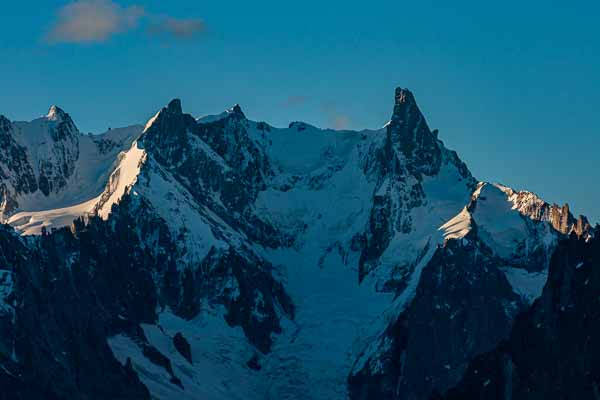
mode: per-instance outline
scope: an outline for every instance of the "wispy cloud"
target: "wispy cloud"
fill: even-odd
[[[56,20],[46,38],[49,43],[86,43],[103,42],[109,39],[114,35],[128,31],[137,27],[141,19],[145,14],[144,7],[137,6],[123,7],[109,0],[79,0],[68,4],[58,11]]]
[[[307,96],[297,95],[291,95],[283,101],[282,105],[285,107],[294,107],[299,106],[305,104],[307,100]]]
[[[334,116],[333,117],[332,121],[335,129],[340,130],[348,129],[350,125],[350,117],[344,114],[339,114]]]
[[[199,19],[179,19],[167,16],[156,18],[150,25],[149,29],[149,33],[163,35],[177,39],[189,39],[204,32],[205,28],[205,25],[203,21]]]
[[[338,111],[336,106],[330,103],[326,103],[321,106],[322,111],[326,114],[330,124],[332,125],[334,129],[339,130],[344,130],[349,128],[351,124],[351,118],[346,114]]]
[[[199,19],[180,19],[165,15],[154,15],[139,5],[123,6],[112,0],[75,0],[60,8],[56,14],[56,18],[44,39],[50,44],[63,43],[98,43],[107,41],[116,35],[137,29],[141,25],[146,25],[150,33],[176,39],[190,39],[205,30],[204,22]]]

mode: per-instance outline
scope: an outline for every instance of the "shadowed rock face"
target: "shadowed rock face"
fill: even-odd
[[[208,206],[229,224],[246,232],[253,240],[272,247],[280,246],[289,239],[257,215],[253,208],[258,192],[266,188],[265,178],[273,174],[269,160],[264,152],[248,135],[248,122],[237,104],[225,117],[212,122],[197,122],[190,114],[183,114],[179,100],[173,100],[168,107],[162,110],[143,137],[143,142],[148,153],[170,172],[195,196],[196,200]]]
[[[570,399],[592,399],[598,396],[600,385],[600,327],[600,309],[597,302],[600,297],[600,239],[583,240],[572,234],[569,238],[561,242],[552,258],[549,278],[542,295],[529,310],[519,315],[508,339],[493,350],[477,357],[472,361],[460,382],[443,396],[436,395],[435,398],[454,399],[547,399],[551,398]]]
[[[436,136],[429,128],[422,114],[417,105],[413,95],[408,89],[397,88],[395,94],[395,103],[392,117],[387,129],[388,149],[398,149],[406,160],[405,168],[411,175],[435,175],[439,170],[442,156],[439,142]]]
[[[11,318],[0,318],[3,369],[0,373],[0,382],[7,382],[2,388],[2,398],[35,399],[39,398],[60,399],[129,399],[133,398],[150,399],[149,393],[130,367],[121,365],[114,357],[106,342],[106,336],[118,329],[116,323],[120,314],[128,324],[154,320],[152,307],[147,307],[153,300],[151,280],[140,259],[134,260],[133,253],[125,250],[132,243],[131,238],[118,242],[106,240],[93,228],[76,238],[66,229],[49,236],[42,237],[32,246],[27,245],[10,230],[3,226],[0,232],[0,269],[9,268],[15,286]],[[130,294],[137,292],[141,295],[136,302]],[[114,259],[113,254],[119,254],[119,259]]]
[[[352,399],[426,399],[435,387],[442,390],[454,384],[461,376],[472,357],[493,347],[508,335],[515,314],[526,307],[522,299],[514,293],[501,268],[506,264],[495,257],[479,241],[476,234],[472,233],[461,241],[451,240],[438,249],[422,273],[415,297],[405,310],[387,329],[383,336],[378,339],[386,350],[381,353],[374,353],[361,369],[357,369],[349,376],[349,385]]]
[[[280,329],[275,304],[292,313],[293,308],[281,285],[276,283],[260,260],[249,260],[232,251],[222,254],[216,252],[204,261],[211,264],[209,269],[198,266],[194,274],[177,272],[175,263],[177,251],[164,222],[156,217],[142,201],[126,195],[114,210],[109,222],[93,217],[86,225],[80,219],[69,229],[64,228],[39,237],[22,240],[8,227],[2,224],[0,232],[0,286],[6,285],[6,274],[14,287],[2,304],[15,304],[9,308],[0,307],[0,352],[5,358],[0,361],[6,369],[0,372],[0,381],[10,383],[10,398],[34,399],[42,393],[44,398],[94,399],[149,399],[149,393],[139,380],[130,363],[123,365],[116,360],[107,344],[107,337],[122,334],[133,339],[146,359],[163,369],[171,376],[170,383],[181,387],[181,382],[172,369],[170,359],[149,343],[139,324],[157,324],[156,310],[168,306],[183,318],[192,318],[197,314],[200,303],[205,301],[225,305],[227,322],[233,326],[241,326],[248,337],[262,352],[268,352],[272,341],[272,334]],[[177,336],[173,339],[178,350],[191,362],[191,350],[184,337]],[[223,283],[235,279],[241,293],[233,298],[223,287]],[[258,291],[261,299],[260,304],[255,302]],[[258,313],[264,317],[258,321],[254,316]],[[154,242],[150,247],[147,238],[153,238]],[[4,356],[14,354],[14,360]]]
[[[173,343],[178,352],[188,361],[192,364],[193,363],[191,349],[190,345],[186,338],[178,331],[173,338]]]
[[[506,225],[502,226],[510,215],[504,215],[499,220],[489,219],[490,204],[494,204],[494,193],[513,212],[513,193],[509,192],[506,199],[504,189],[480,183],[470,203],[462,212],[468,220],[469,230],[467,235],[447,238],[437,249],[422,271],[414,296],[401,310],[398,317],[392,317],[385,331],[361,354],[348,379],[351,399],[422,399],[447,390],[459,382],[474,357],[492,350],[511,335],[511,328],[517,314],[528,310],[530,300],[518,294],[518,286],[527,281],[513,283],[515,273],[522,277],[542,274],[543,279],[556,245],[547,239],[549,234],[561,239],[566,236],[550,228],[551,222],[538,215],[514,214],[516,227],[520,224],[527,230],[522,244],[515,243],[508,259],[496,252],[494,238],[513,229]],[[581,236],[588,239],[595,233],[588,227]],[[560,252],[560,247],[552,257],[553,263]],[[577,249],[573,254],[584,254],[583,249]],[[501,226],[496,232],[495,225]],[[483,224],[478,225],[478,217]]]

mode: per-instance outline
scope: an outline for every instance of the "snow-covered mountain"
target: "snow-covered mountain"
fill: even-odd
[[[69,115],[56,106],[52,106],[47,115],[29,122],[12,122],[0,115],[0,137],[3,145],[0,151],[0,220],[10,223],[26,234],[40,233],[42,225],[50,228],[70,225],[74,218],[84,213],[93,212],[93,207],[90,201],[98,196],[103,190],[111,173],[118,162],[117,157],[122,150],[128,149],[135,138],[141,133],[142,127],[137,125],[109,131],[100,135],[84,135],[79,132]]]
[[[44,395],[65,398],[347,399],[424,399],[457,385],[474,356],[491,350],[509,335],[514,318],[540,296],[548,275],[550,259],[561,238],[570,233],[591,241],[595,233],[585,217],[574,218],[567,206],[550,205],[529,192],[519,192],[502,185],[478,182],[455,152],[448,149],[427,124],[410,90],[397,88],[390,122],[380,129],[356,132],[323,130],[298,121],[283,129],[247,119],[239,104],[219,115],[197,118],[183,112],[180,100],[173,100],[144,125],[115,129],[98,136],[81,135],[67,113],[54,106],[46,116],[25,124],[0,117],[0,215],[6,223],[0,235],[0,380],[24,398]]]

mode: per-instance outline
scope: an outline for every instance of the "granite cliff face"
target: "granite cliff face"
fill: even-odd
[[[503,188],[513,203],[514,207],[524,214],[535,220],[548,221],[557,230],[564,234],[569,234],[574,231],[578,236],[583,236],[593,228],[586,217],[582,215],[576,218],[570,212],[568,203],[561,206],[554,204],[548,204],[532,193],[525,191],[517,192],[509,188]]]
[[[27,124],[0,117],[0,190],[3,222],[0,237],[0,380],[9,389],[0,398],[125,398],[425,399],[466,389],[476,360],[504,350],[524,317],[539,307],[555,275],[568,233],[582,238],[572,250],[585,259],[596,233],[584,216],[576,219],[566,207],[551,206],[530,192],[519,192],[502,185],[478,182],[455,152],[448,149],[427,124],[410,90],[397,88],[390,122],[380,129],[356,132],[324,130],[297,121],[284,129],[249,120],[238,105],[218,115],[195,118],[183,112],[180,100],[173,100],[144,125],[115,129],[98,136],[81,135],[67,113],[55,107],[44,117]],[[530,383],[548,396],[554,388],[540,380]]]
[[[459,383],[442,396],[438,394],[433,398],[458,399],[542,399],[546,398],[579,399],[597,397],[600,383],[599,345],[600,321],[597,304],[600,291],[599,271],[600,249],[598,237],[583,239],[574,232],[560,242],[552,257],[548,279],[541,295],[530,308],[518,316],[508,336],[491,350],[476,357],[471,363]]]
[[[413,94],[406,89],[398,88],[395,94],[395,103],[391,120],[386,126],[383,146],[373,149],[368,157],[368,173],[376,179],[379,190],[375,193],[368,226],[361,238],[362,248],[360,263],[360,275],[361,279],[376,267],[381,257],[388,248],[394,237],[410,234],[421,229],[419,225],[427,221],[415,220],[413,210],[433,205],[428,198],[424,181],[443,181],[438,176],[442,168],[446,169],[445,174],[451,174],[454,181],[446,184],[455,186],[451,189],[462,197],[458,202],[467,201],[469,193],[475,188],[476,182],[464,163],[459,159],[455,152],[447,150],[437,136],[437,132],[431,131],[416,104]],[[457,204],[450,204],[448,212],[456,211]],[[455,200],[449,196],[448,201]],[[427,226],[426,229],[437,228]]]

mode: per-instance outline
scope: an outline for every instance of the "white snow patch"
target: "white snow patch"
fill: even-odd
[[[186,251],[185,258],[188,262],[199,263],[207,255],[211,248],[224,249],[229,245],[221,240],[217,240],[212,231],[211,226],[225,226],[224,222],[217,216],[209,210],[197,203],[189,192],[155,162],[150,158],[146,165],[146,174],[133,188],[134,192],[139,194],[149,201],[157,213],[168,225],[173,237],[176,238],[182,235],[184,241],[178,241],[178,245],[184,246]],[[243,241],[238,232],[223,228],[230,244],[236,245]]]
[[[96,205],[100,197],[98,197],[83,203],[69,207],[54,209],[43,211],[30,212],[26,211],[15,214],[9,218],[7,222],[14,227],[16,231],[23,235],[40,235],[44,227],[49,231],[54,228],[59,228],[70,225],[74,220],[80,217],[93,214]]]
[[[107,186],[107,192],[111,194],[106,201],[101,204],[97,212],[101,218],[106,219],[110,213],[112,205],[118,203],[123,196],[127,191],[136,182],[142,164],[145,158],[146,154],[136,140],[132,145],[129,151],[122,153],[118,167],[112,173]]]
[[[514,292],[522,297],[526,302],[530,304],[541,295],[544,286],[548,277],[548,271],[533,272],[529,272],[525,269],[509,267],[505,267],[500,269],[505,275],[512,287]]]
[[[224,111],[224,112],[217,114],[211,115],[207,115],[196,119],[196,122],[201,124],[205,124],[218,121],[223,119],[227,117],[230,113],[229,111]]]
[[[162,111],[163,110],[159,110],[152,118],[149,119],[144,127],[143,132],[146,132],[154,123]]]
[[[133,367],[142,381],[149,389],[154,399],[165,400],[169,399],[186,400],[204,399],[209,400],[239,400],[251,398],[263,398],[259,372],[250,369],[246,364],[255,352],[254,348],[249,344],[241,328],[237,327],[233,328],[227,325],[221,312],[213,310],[205,310],[197,317],[189,321],[180,319],[167,310],[159,314],[158,325],[141,324],[145,335],[151,345],[171,360],[174,375],[182,381],[183,390],[170,382],[170,376],[165,369],[152,363],[144,356],[136,343],[127,336],[119,335],[109,338],[108,342],[116,358],[123,364],[131,357]],[[190,344],[193,364],[189,363],[174,347],[173,338],[179,331]]]
[[[513,209],[513,204],[507,198],[506,194],[495,186],[491,185],[484,185],[478,197],[473,217],[479,229],[478,233],[483,240],[501,257],[508,258],[513,254],[518,244],[525,241],[529,235],[529,230],[525,221],[519,212]]]
[[[112,205],[119,202],[122,197],[135,182],[139,173],[141,163],[146,153],[134,142],[130,150],[121,154],[119,164],[110,176],[108,184],[104,192],[89,200],[71,206],[37,211],[21,211],[8,218],[7,222],[11,225],[22,235],[40,235],[43,228],[50,229],[68,226],[77,218],[97,213],[103,219],[108,218]]]
[[[471,228],[471,224],[472,218],[466,207],[462,211],[439,228],[443,233],[445,239],[459,239],[464,237],[470,232]]]

